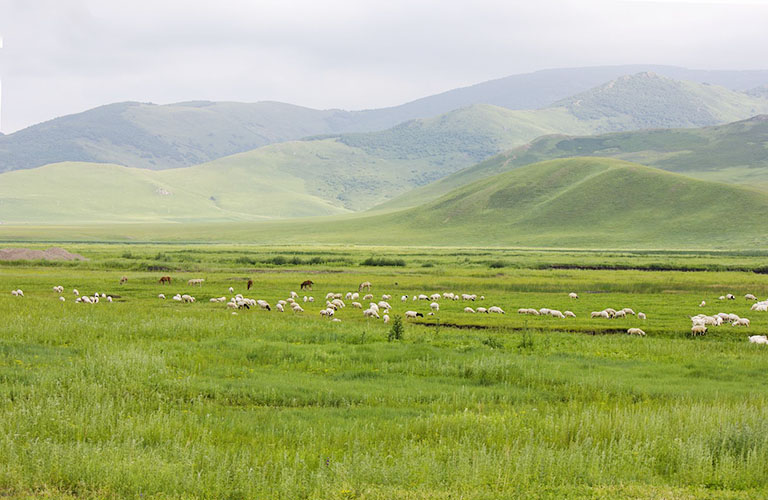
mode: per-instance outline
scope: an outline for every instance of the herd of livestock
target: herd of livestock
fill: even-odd
[[[392,295],[383,294],[378,302],[371,293],[372,283],[362,282],[357,291],[344,293],[328,292],[325,297],[325,304],[319,311],[319,315],[335,322],[342,321],[334,317],[337,311],[346,307],[348,301],[353,308],[361,310],[363,317],[381,319],[385,324],[390,321]],[[257,308],[268,311],[284,312],[289,309],[296,314],[306,312],[300,303],[315,303],[314,297],[306,295],[301,298],[294,290],[284,299],[279,300],[272,306],[267,300],[250,298],[234,293],[234,288],[229,286],[228,290],[232,295],[229,299],[225,296],[209,298],[210,302],[223,304],[237,314],[234,310]],[[726,324],[736,327],[750,327],[750,320],[731,313],[721,313],[711,315],[699,314],[691,317],[691,335],[697,336],[706,334],[709,327],[716,327]],[[473,302],[486,300],[483,295],[447,292],[443,293],[404,295],[399,298],[401,303],[425,301],[429,303],[428,317],[440,311],[440,301],[456,301]],[[639,320],[646,320],[647,316],[642,312],[635,313],[633,309],[627,307],[618,309],[610,308],[591,312],[590,319],[616,319],[634,316]],[[561,319],[576,318],[576,314],[569,310],[562,311],[548,308],[521,308],[516,311],[522,315],[545,316]],[[76,303],[98,304],[101,300],[113,303],[113,296],[97,292],[92,295],[81,295],[77,289],[72,289]],[[501,307],[493,305],[489,307],[464,307],[463,313],[506,314]],[[768,300],[760,301],[752,294],[745,294],[745,300],[754,302],[750,310],[768,312]],[[185,303],[193,303],[197,300],[191,295],[178,293],[172,296],[172,300]],[[750,342],[758,344],[768,344],[768,335],[754,335],[749,337]],[[424,313],[408,309],[403,315],[407,319],[424,318]],[[64,286],[56,285],[51,289],[59,295],[59,300],[65,303]],[[186,283],[191,286],[202,286],[205,280],[201,278],[193,278]],[[645,336],[645,332],[639,328],[627,328],[627,334]],[[301,290],[311,290],[314,283],[309,280],[301,283]],[[10,291],[13,296],[24,297],[24,293],[20,288]],[[735,300],[733,293],[718,297],[718,300]],[[161,284],[171,284],[171,277],[163,276],[160,280]],[[579,299],[578,294],[572,292],[567,295],[571,299]],[[121,286],[127,282],[128,278],[124,276],[120,278]],[[162,292],[157,298],[167,299]],[[248,280],[248,290],[254,281]],[[707,301],[702,301],[699,306],[704,307]],[[362,302],[369,302],[366,307]]]

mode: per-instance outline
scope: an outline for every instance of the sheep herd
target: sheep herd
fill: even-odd
[[[353,308],[361,310],[362,317],[376,319],[388,324],[393,308],[391,294],[382,294],[378,302],[371,291],[372,283],[363,281],[356,292],[328,292],[325,297],[325,302],[318,314],[334,322],[342,321],[335,316],[337,311],[346,307],[348,301]],[[257,308],[267,311],[301,313],[306,312],[300,302],[311,304],[315,302],[314,297],[305,295],[302,300],[295,291],[291,291],[285,299],[278,300],[273,307],[267,300],[246,297],[241,294],[234,294],[234,288],[230,286],[227,291],[234,295],[209,298],[210,303],[222,303],[236,315],[238,310]],[[402,315],[407,319],[436,315],[440,310],[440,301],[461,301],[468,302],[485,301],[485,295],[447,292],[442,293],[403,295],[399,298],[402,304],[409,302],[428,302],[428,311],[406,310]],[[733,313],[721,313],[712,315],[698,314],[691,317],[691,336],[705,335],[709,328],[730,325],[734,327],[750,327],[750,320]],[[648,317],[642,312],[635,312],[632,308],[626,307],[616,309],[609,307],[602,310],[590,312],[590,319],[619,319],[633,317],[644,322]],[[570,310],[561,311],[555,308],[520,308],[516,311],[521,315],[544,316],[560,319],[577,318],[576,314]],[[76,303],[96,304],[102,301],[113,302],[113,297],[102,292],[81,296],[77,289],[72,289]],[[501,307],[494,305],[487,307],[466,305],[462,312],[469,314],[506,314]],[[758,312],[768,312],[768,299],[761,301],[753,294],[743,296],[748,301],[755,301],[750,310]],[[188,294],[176,293],[171,300],[183,303],[195,303],[195,297]],[[762,335],[749,336],[749,342],[757,344],[768,344],[768,336]],[[65,302],[63,285],[56,285],[51,288],[58,295],[61,302]],[[632,326],[625,331],[630,335],[646,336],[645,331]],[[190,286],[203,286],[204,278],[194,278],[187,281]],[[735,300],[735,296],[731,293],[718,297],[718,300]],[[24,297],[22,289],[13,289],[11,296]],[[568,299],[579,299],[577,292],[569,292]],[[706,301],[702,300],[698,307],[706,307]],[[166,299],[165,294],[160,293],[157,298]],[[120,284],[127,282],[127,278],[123,277]],[[368,292],[361,296],[363,289]],[[362,302],[369,302],[365,307]]]

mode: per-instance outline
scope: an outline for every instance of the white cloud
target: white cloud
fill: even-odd
[[[649,62],[706,68],[751,69],[766,67],[763,52],[768,43],[768,5],[760,2],[716,0],[648,0],[542,1],[478,0],[473,2],[428,0],[353,1],[349,0],[306,1],[222,0],[215,2],[126,0],[7,0],[0,4],[0,31],[6,46],[0,53],[0,73],[3,79],[3,131],[7,133],[45,119],[120,100],[164,102],[199,99],[252,101],[270,99],[317,107],[368,108],[395,104],[444,90],[510,74],[551,67]]]

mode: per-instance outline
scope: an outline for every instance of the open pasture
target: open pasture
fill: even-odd
[[[71,263],[0,263],[0,492],[10,497],[155,498],[758,498],[768,495],[764,473],[768,468],[768,350],[747,342],[747,336],[768,333],[768,313],[752,312],[744,293],[768,298],[768,275],[757,273],[765,257],[759,254],[590,252],[483,249],[284,248],[210,245],[67,245],[91,260]],[[388,342],[389,325],[363,316],[347,299],[336,324],[320,316],[327,292],[354,292],[362,281],[371,281],[376,302],[389,293],[392,317],[414,309],[426,316],[406,321],[404,340]],[[227,289],[274,304],[296,290],[304,313],[230,309],[208,298],[232,295]],[[699,339],[689,337],[691,315],[730,312],[752,320],[749,328],[718,326]],[[430,317],[429,301],[411,301],[412,295],[448,292],[485,295],[483,302],[439,300],[440,310]],[[588,313],[610,307],[645,312],[649,319],[590,319]],[[572,309],[577,319],[517,315],[518,307]],[[113,303],[77,304],[72,288],[84,295],[99,292],[114,296]],[[463,313],[464,307],[503,307],[505,315]],[[176,292],[196,296],[194,304],[170,300]],[[634,326],[648,334],[643,339],[621,333]],[[312,292],[298,289],[306,278],[315,282]],[[737,295],[735,301],[716,300],[727,292]],[[163,274],[172,276],[171,286],[157,282]],[[202,286],[187,285],[191,278],[205,278]],[[51,287],[62,284],[64,303]],[[315,303],[303,303],[303,295],[315,296]],[[19,287],[25,297],[10,296]]]

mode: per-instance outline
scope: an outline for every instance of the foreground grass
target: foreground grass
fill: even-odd
[[[767,351],[746,342],[746,335],[768,331],[768,316],[757,316],[743,299],[699,309],[697,303],[727,291],[768,295],[768,276],[741,272],[680,272],[493,269],[479,263],[455,264],[451,254],[434,256],[435,268],[412,267],[414,249],[405,268],[360,268],[360,252],[337,250],[349,262],[310,266],[279,266],[245,269],[216,259],[233,248],[205,247],[189,262],[168,258],[176,284],[164,288],[155,282],[159,272],[128,270],[129,282],[120,288],[116,280],[127,271],[101,268],[104,262],[124,263],[172,252],[166,248],[134,247],[129,258],[123,248],[80,247],[92,260],[77,267],[7,266],[0,269],[0,489],[9,497],[163,498],[758,498],[768,495],[763,474],[768,465]],[[443,302],[439,316],[408,324],[404,341],[388,343],[384,324],[364,321],[352,307],[339,312],[342,324],[321,320],[317,314],[325,292],[353,290],[364,277],[373,280],[376,293],[483,292],[486,305],[499,304],[509,312],[522,306],[572,308],[580,317],[571,323],[553,319],[463,314],[464,303]],[[275,302],[308,276],[318,283],[312,294],[319,300],[302,316],[255,311],[230,312],[206,297],[226,295],[229,285],[243,292],[244,276],[256,277],[256,289],[248,295]],[[687,339],[688,315],[724,309],[753,319],[749,332],[725,326],[705,338]],[[636,325],[636,320],[597,321],[583,317],[591,308],[624,305],[647,312],[646,339],[604,334]],[[103,291],[119,297],[113,304],[81,305],[72,301],[73,286],[85,293]],[[192,292],[199,302],[184,304],[156,299],[159,293]],[[207,280],[202,290],[182,284],[188,277],[203,275]],[[426,305],[395,300],[395,313]],[[55,283],[66,287],[64,304],[50,289]],[[11,297],[5,290],[24,288],[25,298]],[[570,289],[580,292],[579,302],[563,297]],[[572,254],[573,263],[592,256]]]

